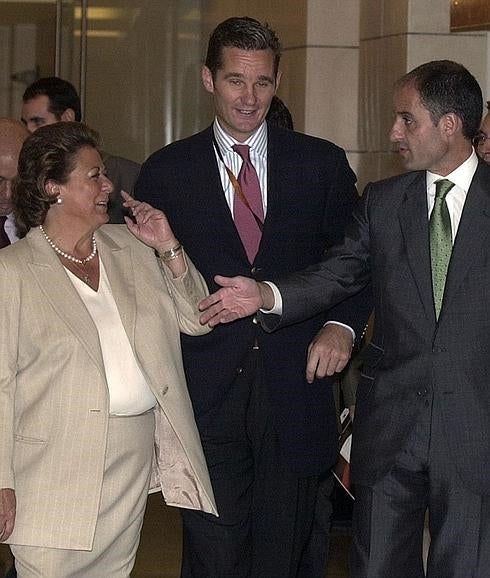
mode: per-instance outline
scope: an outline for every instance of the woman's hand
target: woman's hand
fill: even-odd
[[[148,204],[137,200],[131,197],[128,193],[121,191],[121,194],[124,200],[123,205],[130,210],[136,222],[133,222],[129,217],[125,217],[125,221],[129,230],[134,236],[147,245],[157,250],[160,254],[171,249],[176,247],[178,243],[172,230],[164,213]]]
[[[7,540],[11,534],[14,528],[16,511],[16,502],[15,491],[10,488],[0,489],[0,542]]]
[[[187,268],[182,248],[176,239],[165,215],[162,211],[156,209],[147,203],[137,201],[124,191],[121,191],[124,201],[123,205],[130,209],[136,221],[136,224],[128,217],[124,216],[128,228],[133,235],[142,242],[156,250],[158,254],[165,264],[170,270],[174,278],[179,277],[185,273]],[[171,253],[167,256],[164,254]]]

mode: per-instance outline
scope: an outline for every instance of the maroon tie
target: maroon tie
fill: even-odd
[[[0,249],[5,247],[11,244],[9,239],[5,231],[4,225],[5,225],[7,218],[6,216],[0,216]]]
[[[233,145],[233,149],[244,160],[237,179],[246,200],[245,202],[235,191],[234,204],[234,221],[247,254],[250,263],[253,262],[257,253],[261,238],[261,223],[263,223],[264,217],[261,192],[259,180],[255,169],[253,165],[250,161],[249,152],[250,147],[247,145]]]

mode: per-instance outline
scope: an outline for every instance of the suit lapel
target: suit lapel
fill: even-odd
[[[447,277],[441,314],[441,318],[444,313],[444,309],[450,305],[451,300],[473,263],[473,256],[479,253],[482,246],[488,246],[490,227],[490,188],[489,169],[480,162],[469,189],[454,244]]]
[[[271,225],[274,221],[274,215],[279,207],[279,195],[281,174],[285,174],[281,170],[281,165],[282,159],[280,147],[273,129],[268,124],[267,147],[267,212],[265,218],[261,241],[259,248],[258,255],[260,254],[262,248],[271,245],[267,238],[273,233]],[[287,157],[285,161],[287,164]]]
[[[412,181],[408,180],[405,186],[405,200],[400,207],[399,220],[405,244],[409,265],[416,283],[427,317],[431,322],[435,322],[435,316],[433,298],[428,226],[428,214],[425,172],[416,172]]]
[[[96,238],[100,257],[104,265],[115,302],[123,325],[132,347],[135,351],[134,335],[136,322],[136,301],[134,267],[132,263],[131,250],[129,245],[123,246],[119,245],[110,238],[103,230],[96,231]]]
[[[104,368],[97,330],[88,312],[55,253],[43,237],[40,231],[36,228],[28,233],[27,240],[32,251],[33,261],[28,265],[40,288],[45,297],[57,314],[79,340],[104,376]]]

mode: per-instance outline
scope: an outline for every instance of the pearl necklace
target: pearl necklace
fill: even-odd
[[[64,251],[57,246],[47,234],[44,230],[43,226],[39,224],[39,228],[48,243],[53,249],[57,254],[72,262],[77,264],[84,265],[93,259],[97,253],[97,247],[94,235],[92,235],[92,252],[85,258],[81,259],[74,256]]]

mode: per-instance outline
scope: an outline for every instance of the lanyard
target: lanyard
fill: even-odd
[[[231,170],[224,161],[221,151],[217,142],[214,133],[213,135],[213,144],[217,154],[225,169],[236,194],[252,214],[260,231],[263,232],[263,223],[259,216],[254,212],[249,203],[242,189],[240,184],[235,176]]]

